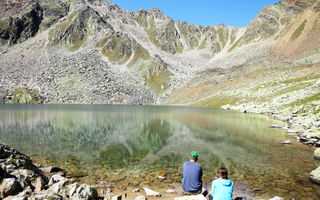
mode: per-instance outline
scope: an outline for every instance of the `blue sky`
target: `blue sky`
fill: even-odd
[[[220,24],[235,25],[241,27],[246,26],[258,13],[263,7],[267,5],[272,4],[279,2],[279,0],[110,0],[114,3],[120,7],[127,10],[136,11],[140,8],[147,10],[153,7],[160,9],[164,14],[176,20],[184,21],[198,25],[215,25]]]

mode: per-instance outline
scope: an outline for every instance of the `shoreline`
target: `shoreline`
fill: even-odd
[[[122,186],[104,181],[100,181],[97,185],[89,185],[85,183],[78,183],[75,177],[68,176],[66,172],[58,167],[44,166],[33,162],[30,157],[20,152],[14,148],[1,142],[0,143],[1,167],[3,174],[0,187],[3,191],[1,193],[1,199],[28,199],[37,198],[41,199],[45,198],[50,199],[65,199],[69,198],[94,199],[148,199],[172,199],[182,197],[182,189],[181,184],[175,183],[168,184],[168,187],[158,186],[153,184],[149,187],[145,184],[141,184],[134,186],[122,187]],[[255,199],[254,190],[249,188],[246,183],[235,183],[234,197],[241,196],[246,196],[248,200]],[[161,198],[154,194],[150,194],[146,191],[144,191],[146,187],[152,190],[157,194],[160,192]],[[210,188],[210,185],[206,184],[203,186]]]

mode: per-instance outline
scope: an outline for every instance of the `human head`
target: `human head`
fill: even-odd
[[[191,151],[190,158],[192,160],[197,161],[198,159],[198,153],[194,151],[192,153]]]
[[[219,177],[223,179],[228,179],[228,172],[227,168],[221,167],[218,171]]]

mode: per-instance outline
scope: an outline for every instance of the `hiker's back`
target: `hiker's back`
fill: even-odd
[[[227,179],[224,179],[220,178],[213,181],[212,184],[211,194],[213,198],[211,199],[216,200],[232,200],[233,187],[233,183],[231,180]]]
[[[202,188],[202,166],[199,164],[195,162],[193,162],[187,161],[189,162],[185,162],[183,166],[183,177],[184,177],[182,186],[184,191],[200,191]]]

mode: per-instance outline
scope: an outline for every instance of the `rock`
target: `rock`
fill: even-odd
[[[285,199],[278,196],[276,196],[270,199],[268,200],[283,200]]]
[[[98,194],[96,189],[86,184],[83,184],[77,188],[75,193],[71,196],[74,198],[78,198],[82,199],[80,198],[91,199],[96,199],[98,198]]]
[[[50,167],[42,168],[39,169],[45,173],[52,173],[63,172],[63,170],[57,167],[51,166]]]
[[[110,188],[111,186],[111,184],[105,181],[100,181],[96,186],[96,188]]]
[[[167,188],[166,193],[175,193],[177,192],[173,189],[168,189]]]
[[[34,184],[35,190],[35,192],[39,192],[40,191],[44,188],[45,184],[45,180],[44,182],[43,178],[39,177],[35,180]]]
[[[120,195],[115,195],[117,196],[112,196],[111,200],[121,200],[122,198],[122,196]]]
[[[206,200],[206,198],[201,194],[197,195],[192,195],[177,197],[174,198],[174,200]]]
[[[286,140],[282,142],[279,143],[282,144],[292,144],[290,140]]]
[[[146,197],[142,195],[138,195],[135,199],[136,200],[147,200],[147,198]]]
[[[313,170],[310,174],[310,179],[314,182],[318,184],[320,184],[320,167],[316,168],[318,169]]]
[[[319,159],[320,161],[320,148],[316,148],[314,152],[314,157],[315,159]]]
[[[162,181],[166,178],[163,176],[159,176],[156,178],[160,181]]]
[[[4,178],[0,186],[1,196],[1,198],[4,198],[8,196],[12,196],[17,194],[21,192],[23,189],[18,181],[13,178]]]
[[[69,191],[69,196],[73,196],[76,191],[77,187],[78,187],[78,183],[74,183],[70,185],[68,185]]]
[[[270,128],[283,128],[283,125],[278,125],[274,124],[269,127]]]
[[[140,190],[141,189],[137,188],[132,191],[134,192],[139,192]]]
[[[63,182],[64,183],[68,181],[69,180],[65,178],[60,175],[53,175],[50,179],[48,185],[50,186],[54,184],[54,183]]]
[[[158,192],[157,192],[145,187],[143,187],[144,190],[146,194],[146,196],[150,196],[161,197],[161,194]]]

